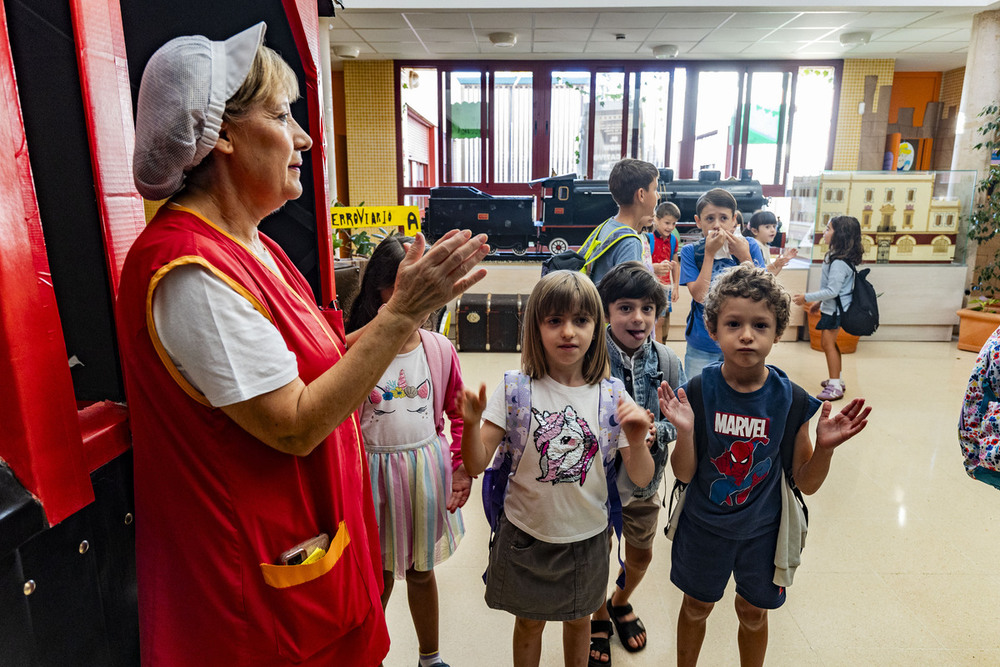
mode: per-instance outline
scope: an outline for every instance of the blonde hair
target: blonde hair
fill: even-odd
[[[247,114],[252,108],[261,104],[271,104],[276,102],[283,96],[287,96],[291,103],[299,98],[299,89],[297,77],[292,69],[276,51],[261,44],[257,51],[248,73],[241,86],[226,103],[223,119],[230,122],[237,121]]]
[[[584,355],[582,371],[587,384],[596,384],[609,376],[609,360],[604,332],[605,324],[601,299],[596,287],[587,276],[579,272],[561,270],[549,273],[536,284],[530,295],[525,309],[524,318],[521,365],[522,371],[533,379],[540,379],[549,373],[548,364],[541,338],[540,326],[545,317],[555,314],[580,314],[588,317],[594,321],[594,337]]]

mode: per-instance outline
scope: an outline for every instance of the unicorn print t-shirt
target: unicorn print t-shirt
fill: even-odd
[[[537,539],[552,543],[572,543],[592,537],[607,529],[608,523],[606,507],[607,486],[598,438],[598,410],[600,385],[565,386],[547,377],[531,381],[531,435],[513,477],[509,480],[504,509],[509,522]],[[506,411],[504,387],[502,382],[491,397],[484,412],[484,419],[506,429]],[[627,447],[628,442],[623,432],[619,437],[618,448]]]
[[[433,397],[428,364],[422,345],[418,345],[413,351],[397,355],[362,405],[361,416],[362,432],[366,443],[383,447],[391,445],[408,445],[418,443],[436,434],[434,419]]]

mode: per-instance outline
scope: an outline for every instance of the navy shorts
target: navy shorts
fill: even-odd
[[[832,314],[822,314],[816,326],[816,330],[825,330],[840,329],[840,312]]]
[[[785,589],[774,584],[774,560],[778,528],[764,535],[747,539],[729,539],[716,535],[692,521],[682,511],[672,545],[671,581],[683,592],[701,602],[714,603],[722,598],[731,574],[735,579],[737,593],[753,606],[763,609],[777,609],[785,602]]]

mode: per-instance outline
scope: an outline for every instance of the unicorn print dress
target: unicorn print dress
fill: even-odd
[[[383,568],[402,580],[407,569],[427,571],[448,558],[456,549],[465,531],[460,511],[451,514],[446,507],[452,484],[452,463],[447,444],[435,425],[434,392],[445,388],[434,386],[423,344],[411,351],[397,355],[361,407],[361,424],[368,460],[382,551]]]

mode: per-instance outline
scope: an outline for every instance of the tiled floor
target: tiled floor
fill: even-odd
[[[1000,497],[995,490],[964,475],[956,434],[958,410],[976,354],[957,351],[954,343],[875,343],[863,340],[856,354],[844,355],[844,376],[851,397],[864,396],[874,408],[867,430],[838,451],[825,486],[809,500],[811,524],[803,561],[784,607],[770,614],[769,666],[1000,665],[1000,640],[997,633],[1000,549]],[[487,558],[487,530],[476,484],[464,514],[468,531],[457,554],[437,568],[441,605],[441,651],[453,667],[510,665],[512,616],[486,608],[481,577]],[[675,623],[681,595],[669,581],[669,542],[660,536],[651,567],[633,601],[649,632],[649,646],[639,654],[629,654],[613,639],[613,665],[672,665],[675,661]],[[701,665],[738,665],[732,586],[709,619]],[[807,389],[817,390],[826,373],[823,355],[802,342],[776,345],[770,360]],[[399,585],[388,608],[388,621],[393,642],[386,667],[413,667],[417,661],[416,641],[408,612],[404,586]],[[485,382],[492,390],[505,369],[518,366],[518,355],[462,353],[462,364],[467,383]],[[543,644],[542,665],[563,665],[559,624],[548,624]],[[671,344],[683,358],[683,343]]]

